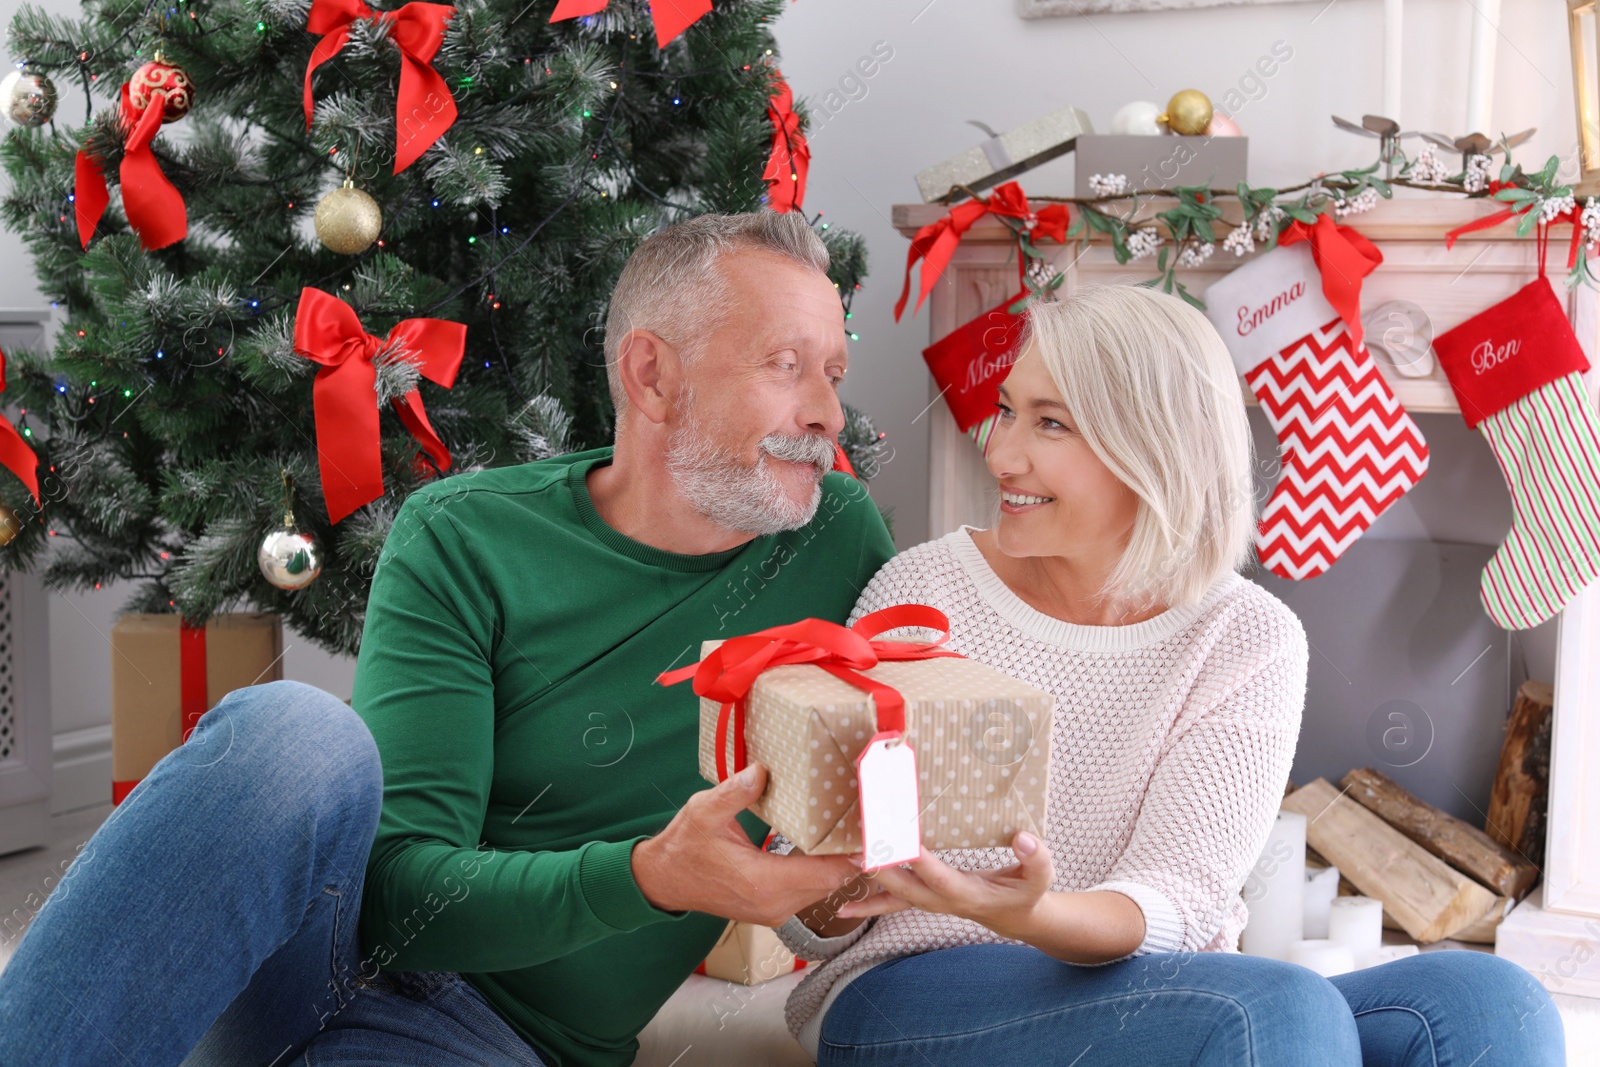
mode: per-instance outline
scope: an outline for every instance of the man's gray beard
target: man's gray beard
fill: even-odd
[[[769,434],[758,443],[763,454],[752,468],[743,464],[737,457],[710,440],[703,432],[695,416],[692,390],[686,388],[679,404],[684,414],[682,425],[671,433],[666,456],[667,467],[682,494],[694,509],[720,526],[760,536],[803,527],[812,520],[821,498],[821,479],[832,467],[834,456],[832,443],[822,435]],[[768,466],[767,457],[816,464],[819,481],[807,503],[795,503],[782,481]]]

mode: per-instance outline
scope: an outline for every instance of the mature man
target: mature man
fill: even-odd
[[[708,951],[728,917],[775,924],[857,876],[848,858],[771,855],[758,847],[765,827],[743,810],[765,786],[760,769],[707,790],[697,776],[697,698],[653,683],[658,672],[697,659],[700,642],[811,616],[844,621],[859,590],[893,551],[883,523],[858,482],[829,470],[842,417],[836,390],[847,364],[842,310],[819,238],[794,214],[701,216],[653,235],[631,256],[611,297],[605,351],[618,420],[615,447],[448,478],[411,495],[397,517],[372,583],[351,709],[315,688],[284,682],[238,690],[205,716],[190,742],[163,760],[86,845],[0,975],[0,1065],[93,1064],[628,1064],[638,1032]]]

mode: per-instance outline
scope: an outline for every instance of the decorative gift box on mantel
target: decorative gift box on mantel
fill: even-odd
[[[947,631],[945,616],[933,609],[909,604],[863,617],[851,630],[816,619],[702,646],[702,664],[663,676],[663,680],[680,680],[695,670],[695,691],[701,694],[699,768],[713,784],[754,761],[769,771],[768,786],[750,810],[808,854],[843,854],[863,851],[857,772],[857,758],[879,730],[877,701],[860,681],[890,687],[904,699],[905,737],[916,755],[922,845],[930,849],[1008,846],[1019,829],[1041,834],[1046,823],[1053,702],[1052,695],[939,647],[941,642],[915,643],[873,640],[880,632],[907,625]],[[726,644],[735,655],[713,657]],[[744,698],[725,699],[746,685]]]

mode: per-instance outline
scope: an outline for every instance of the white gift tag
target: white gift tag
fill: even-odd
[[[872,738],[857,760],[863,847],[862,870],[868,871],[917,859],[920,852],[920,808],[915,752],[900,734],[881,733]]]

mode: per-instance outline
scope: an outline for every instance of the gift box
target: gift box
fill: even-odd
[[[112,626],[112,799],[118,805],[161,758],[184,742],[201,716],[232,690],[281,678],[282,636],[279,616],[267,613],[237,613],[214,615],[201,627],[186,626],[177,614],[129,614],[122,615]]]
[[[931,849],[1008,846],[1019,829],[1042,835],[1046,823],[1053,702],[1052,695],[941,648],[937,642],[914,644],[872,639],[893,624],[947,629],[942,613],[918,606],[903,606],[864,617],[850,630],[816,619],[721,642],[707,641],[695,673],[696,691],[701,694],[699,764],[703,777],[715,783],[751,761],[768,768],[768,786],[750,810],[808,854],[843,854],[863,851],[856,765],[861,752],[883,727],[881,699],[866,690],[885,686],[903,700],[904,736],[916,755],[922,845]],[[923,621],[905,623],[908,607]],[[733,652],[716,656],[725,643]]]
[[[1081,135],[1092,133],[1092,126],[1086,113],[1077,107],[1065,106],[1004,133],[996,134],[983,127],[991,136],[978,145],[917,173],[916,181],[924,203],[941,200],[959,183],[976,192],[993,186],[1071,151]]]
[[[1087,198],[1098,195],[1089,185],[1091,175],[1125,175],[1130,193],[1187,186],[1203,186],[1213,189],[1233,189],[1247,178],[1248,138],[1242,136],[1089,134],[1077,140],[1075,163],[1075,196]]]
[[[802,968],[806,965],[784,946],[773,929],[750,923],[731,921],[696,973],[749,986],[754,986]]]

